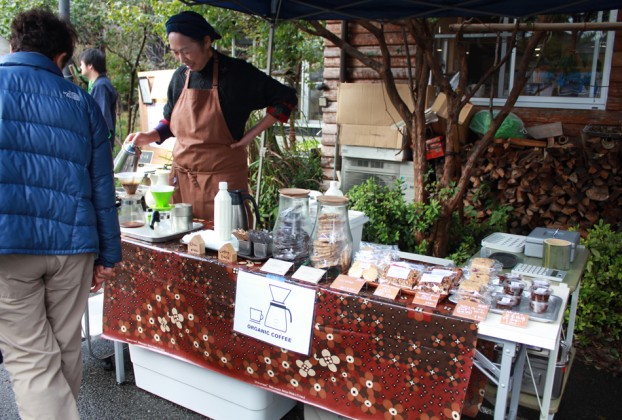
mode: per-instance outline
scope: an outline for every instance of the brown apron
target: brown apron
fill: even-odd
[[[214,197],[218,191],[219,181],[228,181],[228,190],[241,189],[247,190],[248,178],[247,152],[245,148],[230,149],[230,145],[235,142],[226,123],[219,103],[218,84],[218,55],[214,51],[212,89],[188,89],[190,73],[188,70],[184,88],[173,110],[171,120],[171,129],[177,138],[173,151],[173,166],[170,179],[175,187],[173,202],[191,203],[193,207],[193,215],[198,218],[213,221],[214,208],[213,203]]]

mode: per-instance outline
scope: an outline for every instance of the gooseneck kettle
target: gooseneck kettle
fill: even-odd
[[[252,204],[252,210],[255,215],[255,222],[258,223],[260,219],[258,206],[254,197],[246,192],[246,190],[238,189],[229,192],[232,200],[232,229],[248,230],[252,224],[246,209],[245,202],[248,201]]]
[[[140,156],[140,150],[135,146],[134,142],[130,142],[122,145],[121,149],[117,155],[114,160],[114,173],[127,172],[136,172]]]

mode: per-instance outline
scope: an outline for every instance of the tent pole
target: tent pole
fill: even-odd
[[[58,0],[59,16],[60,17],[69,20],[70,16],[70,0]]]
[[[70,20],[70,0],[58,0],[58,16],[63,19],[69,22]],[[69,69],[69,64],[68,62],[62,71],[65,79],[71,81],[74,79]]]
[[[262,177],[262,172],[263,162],[266,152],[265,142],[266,142],[266,129],[261,134],[260,140],[259,157],[259,164],[257,176],[257,183],[255,197],[257,203],[259,203],[260,197]],[[272,65],[272,54],[274,39],[275,26],[275,22],[271,20],[270,24],[268,45],[267,66],[266,71],[269,76],[271,75]],[[254,222],[257,223],[258,221]],[[264,114],[265,117],[265,111]]]

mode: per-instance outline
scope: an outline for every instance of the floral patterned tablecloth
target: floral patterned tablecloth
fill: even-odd
[[[331,289],[328,281],[308,286],[317,289],[310,355],[294,353],[237,333],[233,329],[236,277],[239,270],[258,271],[259,266],[242,260],[237,264],[223,264],[214,256],[198,257],[185,253],[186,247],[178,243],[152,244],[123,239],[123,261],[117,269],[117,277],[105,285],[104,336],[159,351],[240,380],[352,418],[417,419],[460,418],[472,371],[478,324],[450,315],[454,305],[442,303],[435,309],[414,307],[411,295],[394,301],[373,297],[370,290],[355,296]]]

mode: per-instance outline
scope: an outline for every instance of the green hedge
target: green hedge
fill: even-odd
[[[575,334],[576,341],[579,346],[589,346],[596,345],[610,350],[618,360],[622,334],[622,232],[614,232],[609,224],[605,224],[602,220],[588,231],[588,237],[581,242],[590,252],[586,268],[582,280],[576,321]]]

